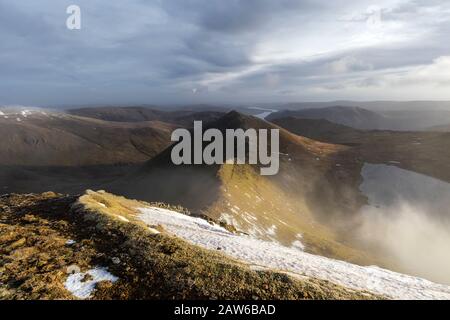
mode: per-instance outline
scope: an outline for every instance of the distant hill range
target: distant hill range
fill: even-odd
[[[149,121],[136,124],[113,122],[59,113],[51,113],[35,111],[15,114],[8,113],[5,118],[0,116],[0,133],[2,137],[0,141],[0,165],[57,166],[75,166],[142,162],[160,152],[167,145],[172,129],[176,126],[158,121]]]
[[[174,111],[173,110],[165,111],[157,109],[142,107],[98,107],[94,108],[69,109],[67,113],[74,115],[108,121],[121,122],[133,122],[156,121],[160,121],[177,125],[186,126],[191,126],[194,120],[209,121],[217,119],[225,113],[220,111],[215,110],[217,109],[206,111],[203,109],[186,109]]]
[[[320,141],[334,143],[342,143],[346,140],[346,136],[350,142],[354,136],[360,133],[362,134],[364,131],[323,119],[308,119],[289,116],[287,117],[283,117],[272,120],[273,123],[289,131],[298,135],[303,136]]]
[[[178,127],[190,127],[195,119],[209,121],[224,115],[218,112],[171,112],[157,111],[146,108],[117,108],[83,109],[66,112],[33,108],[17,107],[9,107],[0,109],[0,182],[0,190],[4,192],[24,192],[53,190],[66,193],[77,193],[120,176],[129,171],[129,167],[143,163],[157,155],[169,145],[171,132]]]
[[[356,157],[362,161],[370,163],[379,163],[394,164],[399,167],[432,176],[450,183],[450,164],[448,160],[450,156],[450,133],[449,126],[438,127],[433,130],[421,131],[364,130],[356,129],[321,119],[305,119],[292,117],[273,119],[275,124],[293,133],[319,141],[350,146]]]
[[[334,107],[316,108],[297,110],[289,110],[273,113],[266,118],[266,120],[270,121],[281,118],[290,117],[294,117],[306,119],[324,119],[336,123],[360,129],[382,129],[386,126],[388,119],[380,114],[358,107],[338,106],[332,106]]]
[[[65,109],[69,114],[117,122],[133,122],[157,120],[166,121],[180,125],[186,125],[189,113],[204,113],[204,119],[197,116],[197,120],[209,121],[211,116],[216,119],[225,113],[234,110],[245,114],[254,115],[271,110],[279,110],[278,114],[273,114],[266,120],[289,116],[313,119],[322,119],[360,129],[379,129],[407,131],[412,130],[426,130],[438,126],[450,125],[450,101],[342,101],[318,102],[278,103],[246,104],[238,105],[218,105],[200,104],[159,106],[161,105],[121,106],[95,106],[72,108]]]
[[[292,117],[307,119],[323,119],[331,122],[348,126],[356,129],[377,130],[397,130],[401,131],[416,130],[426,130],[431,127],[442,125],[450,123],[450,109],[432,109],[408,108],[403,110],[397,109],[391,109],[375,111],[355,106],[331,106],[327,107],[318,107],[302,109],[288,109],[273,113],[265,119],[271,121],[281,118]],[[287,107],[291,105],[286,105],[282,107]]]
[[[405,111],[403,110],[414,111],[439,110],[450,110],[450,101],[374,101],[363,101],[341,100],[336,101],[322,102],[299,102],[280,104],[280,109],[294,110],[314,108],[321,108],[337,106],[359,107],[377,112],[392,111]]]

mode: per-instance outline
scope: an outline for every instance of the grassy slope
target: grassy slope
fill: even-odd
[[[315,279],[294,279],[285,274],[267,271],[252,271],[245,265],[217,253],[191,245],[166,233],[154,234],[134,218],[134,208],[145,204],[101,192],[90,192],[79,199],[50,193],[39,195],[9,195],[0,197],[0,253],[0,299],[72,299],[71,294],[63,286],[68,266],[76,264],[84,271],[98,265],[106,267],[121,280],[114,283],[104,282],[98,284],[93,298],[100,299],[272,299],[359,299],[375,298],[370,294],[347,289],[328,282]],[[76,239],[76,244],[70,247],[64,243],[69,239]],[[123,222],[118,216],[129,218],[130,222]],[[119,263],[114,263],[112,257],[121,259]]]
[[[239,230],[262,239],[277,241],[289,247],[295,240],[300,240],[305,246],[306,251],[312,253],[364,265],[371,264],[384,264],[382,261],[340,239],[336,230],[319,220],[307,197],[307,191],[297,189],[293,192],[283,191],[283,187],[267,178],[261,176],[252,169],[245,166],[223,165],[219,172],[219,176],[222,182],[220,196],[205,212],[209,216],[233,225]]]
[[[2,138],[0,142],[0,165],[7,166],[81,166],[144,162],[164,149],[170,143],[170,133],[174,126],[159,122],[125,123],[118,123],[62,114],[33,114],[19,122],[11,117],[7,119],[0,118],[0,134]]]
[[[344,163],[340,156],[348,147],[318,142],[280,129],[280,173],[272,177],[263,177],[259,175],[259,167],[247,165],[185,166],[175,166],[171,164],[169,148],[149,162],[140,170],[129,176],[106,188],[118,194],[149,201],[158,200],[187,207],[194,212],[203,214],[218,220],[227,221],[245,233],[251,233],[260,238],[278,241],[286,245],[291,245],[293,241],[299,240],[306,244],[306,251],[361,264],[386,264],[360,250],[352,248],[352,244],[341,237],[330,227],[340,214],[347,214],[363,203],[358,191],[361,163],[352,159]],[[234,112],[231,112],[210,126],[221,129],[230,128],[280,128],[259,119]],[[336,163],[343,163],[342,167],[336,167]]]

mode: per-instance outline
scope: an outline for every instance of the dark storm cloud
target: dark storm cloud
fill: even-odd
[[[163,6],[169,13],[178,18],[187,19],[201,28],[206,30],[225,33],[232,33],[253,32],[268,25],[271,21],[279,19],[283,16],[294,14],[298,16],[302,14],[318,8],[317,1],[311,1],[281,0],[276,1],[268,0],[230,0],[228,1],[216,0],[205,1],[201,0],[189,0],[183,1],[170,0],[162,2]]]
[[[387,82],[385,76],[396,72],[414,78],[417,67],[431,65],[426,71],[445,70],[445,59],[436,60],[449,55],[448,32],[450,25],[448,4],[444,1],[410,1],[390,0],[380,1],[380,6],[374,8],[371,1],[359,1],[351,5],[349,1],[263,0],[166,0],[154,1],[132,0],[125,2],[104,0],[90,1],[86,0],[70,1],[62,0],[18,1],[0,0],[0,104],[30,104],[35,105],[58,104],[115,103],[221,102],[231,97],[236,101],[259,101],[271,98],[276,99],[279,93],[289,93],[295,99],[333,99],[338,87],[349,99],[360,97],[351,88],[365,82],[367,89]],[[82,30],[70,31],[65,26],[67,5],[79,4],[82,11]],[[439,68],[433,68],[434,63],[439,63]]]

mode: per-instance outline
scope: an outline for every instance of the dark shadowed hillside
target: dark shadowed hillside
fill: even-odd
[[[151,111],[147,108],[141,108],[149,112],[154,112],[156,116],[147,121],[143,118],[133,118],[136,108],[101,108],[104,119],[131,120],[128,122],[97,119],[90,109],[84,109],[86,116],[75,115],[48,110],[17,107],[18,108],[3,108],[0,115],[0,133],[2,137],[0,144],[0,189],[5,192],[43,192],[49,190],[66,193],[77,193],[115,179],[129,172],[133,166],[146,162],[166,148],[170,143],[171,132],[178,127],[191,127],[194,120],[212,121],[223,115],[219,112],[195,111],[177,112]],[[168,118],[170,122],[159,121],[158,118]],[[118,119],[116,115],[124,115]]]
[[[339,124],[323,119],[308,119],[293,117],[288,117],[284,118],[277,118],[272,121],[275,124],[295,134],[316,140],[326,142],[334,142],[332,137],[339,137],[339,142],[342,143],[347,136],[353,136],[362,131],[343,125]]]
[[[180,110],[170,110],[168,111],[160,109],[143,107],[96,107],[90,108],[72,109],[67,111],[69,114],[108,121],[119,122],[135,122],[156,121],[160,121],[180,126],[191,126],[194,120],[202,121],[206,122],[215,120],[219,118],[224,114],[221,109],[214,108],[213,110],[208,110],[199,106],[198,109],[194,108],[184,108]]]
[[[2,137],[0,144],[1,151],[0,158],[0,165],[70,166],[96,165],[143,162],[160,152],[168,143],[173,126],[165,123],[155,121],[136,124],[110,122],[94,119],[86,118],[59,113],[45,114],[37,112],[25,116],[19,115],[9,115],[7,119],[0,117],[0,133]]]
[[[402,168],[431,176],[446,181],[450,181],[450,164],[448,160],[450,156],[450,132],[446,132],[445,127],[436,128],[436,132],[414,131],[359,130],[331,123],[325,120],[303,119],[290,117],[273,120],[277,124],[294,133],[325,142],[350,146],[354,157],[364,162],[392,164]]]
[[[309,119],[324,119],[335,123],[344,125],[359,129],[382,129],[388,126],[387,119],[382,115],[359,107],[333,106],[334,107],[304,109],[300,110],[287,110],[274,113],[267,117],[267,120],[271,121],[276,119],[288,117],[295,117]]]

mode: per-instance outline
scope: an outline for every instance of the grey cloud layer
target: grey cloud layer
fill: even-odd
[[[25,104],[154,103],[232,102],[352,99],[396,98],[414,87],[418,96],[405,98],[450,98],[440,84],[446,83],[447,59],[449,55],[450,7],[447,1],[402,0],[384,0],[374,7],[372,1],[358,1],[353,4],[349,1],[240,0],[162,0],[156,1],[64,0],[16,1],[0,0],[0,104]],[[65,28],[66,7],[75,2],[82,9],[82,30],[70,31]]]

